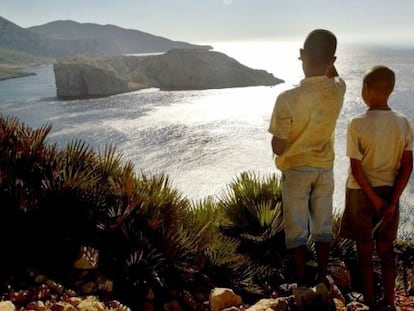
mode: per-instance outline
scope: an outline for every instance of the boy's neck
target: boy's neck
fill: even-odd
[[[387,104],[383,105],[384,104],[379,105],[373,104],[374,105],[370,105],[368,110],[391,110],[391,109]]]
[[[326,71],[320,70],[321,69],[316,70],[316,69],[314,70],[309,70],[304,72],[305,76],[305,78],[309,78],[314,77],[322,76],[326,75]]]

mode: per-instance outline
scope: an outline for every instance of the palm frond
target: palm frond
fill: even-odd
[[[207,248],[213,240],[217,239],[221,235],[219,231],[219,224],[221,216],[221,212],[218,207],[217,203],[210,196],[193,204],[186,209],[186,214],[181,219],[179,226],[179,231],[182,238],[186,245],[195,253],[201,252]]]
[[[99,154],[98,161],[97,165],[99,165],[101,174],[105,175],[106,176],[113,176],[120,172],[122,167],[122,154],[117,152],[115,147],[111,145],[106,145],[103,152]]]
[[[239,267],[243,262],[243,256],[237,253],[237,249],[240,242],[231,238],[223,237],[220,239],[214,239],[209,246],[205,251],[205,253],[212,265],[219,267],[225,266],[235,268]]]

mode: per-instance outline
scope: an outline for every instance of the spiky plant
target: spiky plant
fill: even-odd
[[[244,254],[259,266],[266,267],[272,267],[277,269],[266,274],[257,272],[256,281],[261,284],[270,280],[264,279],[264,275],[272,275],[271,279],[273,283],[278,283],[284,281],[279,278],[285,274],[287,259],[287,255],[284,240],[282,209],[281,186],[279,177],[275,174],[261,178],[254,173],[250,172],[244,172],[233,181],[229,186],[226,193],[219,200],[219,206],[223,211],[224,217],[221,226],[223,233],[229,237],[237,239],[240,243],[238,250],[241,254]]]
[[[396,287],[403,291],[408,296],[412,296],[414,292],[414,241],[406,239],[408,240],[396,240],[394,247],[396,254],[397,274],[397,278]]]
[[[238,270],[243,263],[245,258],[237,252],[240,242],[233,238],[227,237],[220,232],[220,221],[222,218],[222,210],[219,209],[216,201],[214,201],[212,197],[208,197],[203,200],[193,203],[188,210],[188,215],[184,224],[182,222],[181,235],[192,246],[190,256],[193,260],[188,262],[196,273],[203,274],[205,279],[209,278],[211,283],[220,286],[229,286],[231,280],[223,274],[234,274]]]
[[[186,264],[187,266],[182,269],[185,281],[186,288],[191,289],[195,289],[209,293],[213,287],[229,287],[246,297],[253,294],[263,294],[263,290],[257,282],[257,272],[265,278],[267,273],[271,268],[256,265],[246,256],[238,251],[240,244],[238,239],[224,235],[221,231],[220,225],[223,219],[223,210],[219,208],[219,204],[211,197],[206,198],[193,203],[188,210],[189,215],[186,220],[182,225],[182,235],[192,246],[193,251],[187,257]]]
[[[182,227],[188,216],[189,201],[183,198],[180,193],[173,189],[168,178],[164,175],[150,176],[142,173],[136,177],[131,165],[126,165],[119,176],[112,180],[114,193],[119,198],[112,200],[116,205],[108,206],[107,213],[101,220],[99,226],[101,230],[99,242],[102,253],[102,267],[109,272],[111,277],[116,280],[115,284],[123,284],[123,288],[137,289],[145,290],[142,284],[146,284],[170,287],[175,286],[180,286],[179,271],[189,254],[195,253],[194,248],[197,243],[188,235],[182,234]],[[136,272],[141,270],[150,271],[160,271],[155,275]],[[157,296],[161,295],[165,288],[158,288]],[[129,280],[126,285],[124,280]],[[131,257],[137,259],[131,261]],[[141,293],[141,297],[146,293]]]
[[[185,222],[180,224],[180,234],[183,239],[187,240],[194,253],[200,253],[205,252],[212,242],[220,237],[221,235],[219,231],[220,220],[222,217],[222,211],[219,209],[217,204],[211,196],[199,201],[193,202],[191,203],[186,210]]]
[[[43,185],[44,180],[53,177],[53,173],[57,164],[56,157],[56,146],[45,144],[46,138],[51,129],[51,125],[45,125],[37,129],[32,129],[19,121],[17,117],[4,117],[0,115],[0,210],[1,215],[0,226],[0,242],[10,255],[3,258],[6,262],[1,266],[6,269],[0,269],[1,278],[5,278],[9,275],[17,273],[30,260],[32,253],[27,247],[31,245],[30,238],[36,234],[36,228],[33,224],[31,214],[40,210],[41,202],[44,198]]]
[[[134,165],[130,162],[123,163],[122,154],[117,152],[115,147],[106,145],[103,151],[99,153],[95,165],[101,181],[95,186],[95,200],[97,201],[96,222],[97,224],[100,220],[100,216],[106,214],[108,208],[125,204],[124,200],[130,200],[133,192],[133,185],[135,181]]]
[[[41,191],[43,181],[47,178],[51,176],[56,165],[56,154],[57,150],[55,145],[45,145],[45,139],[53,127],[49,124],[34,130],[23,124],[15,117],[10,117],[4,118],[0,116],[0,183],[1,191],[0,193],[4,208],[10,208],[24,212],[34,208],[38,207],[39,195]]]
[[[57,163],[52,177],[45,179],[43,185],[44,199],[41,203],[42,207],[33,217],[36,221],[38,236],[48,237],[48,244],[35,246],[38,248],[37,265],[52,276],[61,277],[62,266],[69,270],[81,246],[93,244],[96,224],[92,221],[92,216],[97,207],[95,190],[101,179],[95,165],[97,156],[93,150],[82,141],[72,141],[64,149],[58,152],[56,159]]]

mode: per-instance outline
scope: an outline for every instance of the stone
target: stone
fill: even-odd
[[[45,302],[38,300],[40,301],[33,301],[27,304],[26,307],[27,310],[44,311],[48,310],[47,309],[44,303]]]
[[[351,301],[353,302],[348,303],[346,307],[346,311],[365,311],[370,310],[369,307],[361,303],[356,301]]]
[[[297,288],[293,291],[295,300],[298,310],[308,310],[329,311],[334,310],[335,306],[333,298],[335,293],[337,299],[342,300],[343,297],[338,288],[339,296],[334,290],[334,285],[331,278],[329,282],[329,286],[322,282],[311,288],[305,287],[301,287]]]
[[[335,310],[338,311],[346,311],[346,306],[345,302],[339,299],[335,298],[333,298],[333,301],[335,305]]]
[[[0,304],[0,311],[16,311],[16,309],[13,303],[12,302],[7,300],[8,301],[1,301]]]
[[[351,275],[345,264],[342,260],[336,259],[329,267],[329,272],[335,284],[341,288],[346,289],[350,289],[351,287]]]
[[[106,310],[105,305],[101,302],[94,296],[89,296],[77,305],[77,310],[82,311],[104,311]]]
[[[274,298],[271,298],[267,299],[262,299],[252,306],[251,306],[244,311],[281,311],[290,310],[289,306],[289,302],[287,298],[280,298],[272,299]]]
[[[68,303],[60,302],[56,302],[58,303],[54,303],[50,309],[52,311],[77,311],[77,309],[75,307]]]
[[[346,300],[342,293],[336,284],[332,284],[331,287],[330,295],[331,297],[332,298],[342,302],[344,305],[346,302]]]
[[[80,304],[81,301],[82,303],[82,298],[78,297],[69,297],[65,299],[65,303],[66,302],[70,304],[75,307]]]
[[[234,293],[233,290],[226,288],[215,288],[211,290],[211,291],[209,299],[210,303],[210,311],[220,311],[224,309],[229,308],[233,306],[238,306],[242,304],[242,300],[240,296]]]

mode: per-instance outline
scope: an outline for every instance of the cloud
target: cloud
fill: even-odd
[[[223,0],[223,3],[226,5],[231,5],[233,1],[234,0]]]

